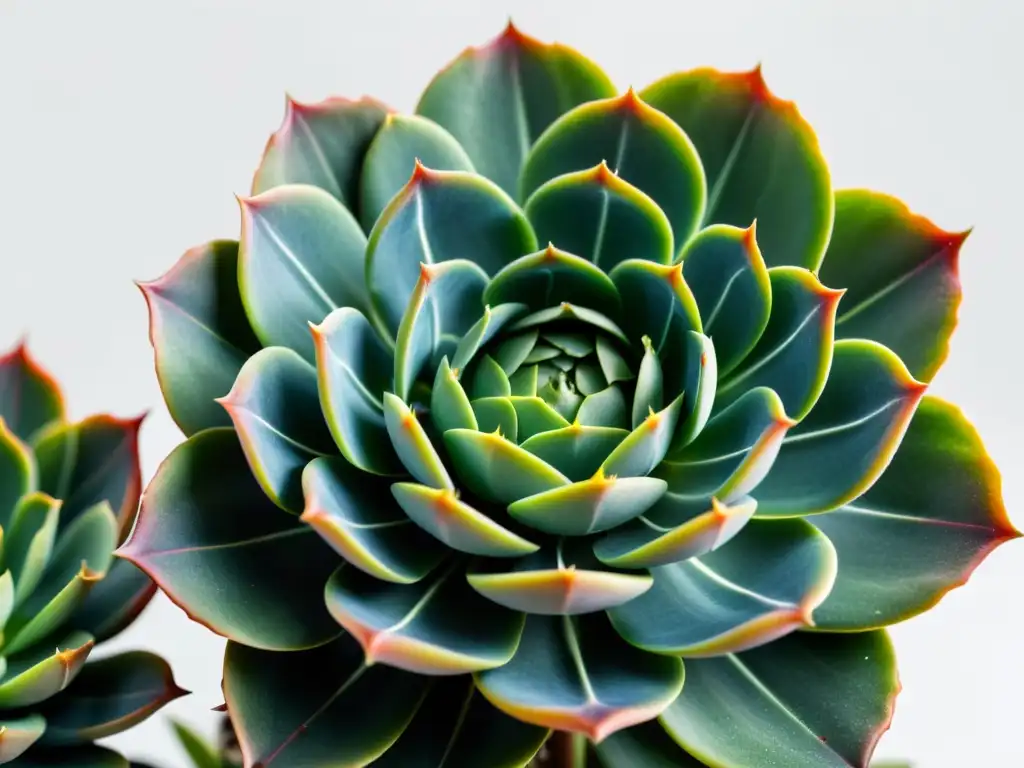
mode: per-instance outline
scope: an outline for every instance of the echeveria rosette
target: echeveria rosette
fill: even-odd
[[[174,683],[170,669],[162,659],[149,653],[131,652],[102,657],[102,643],[132,624],[157,589],[145,574],[129,562],[114,560],[113,551],[127,535],[137,514],[141,483],[137,440],[141,418],[122,419],[100,414],[74,423],[67,419],[62,395],[56,382],[21,345],[0,357],[0,705],[0,764],[80,766],[129,765],[120,755],[91,743],[130,728],[183,693]]]
[[[554,729],[587,735],[606,765],[864,766],[888,723],[899,683],[885,626],[929,608],[998,544],[1017,535],[1002,508],[998,474],[962,413],[924,391],[945,355],[960,299],[955,260],[962,241],[876,192],[834,191],[815,137],[794,106],[771,95],[760,74],[695,70],[619,95],[596,65],[564,46],[540,44],[511,28],[494,43],[466,51],[432,80],[413,115],[401,115],[370,99],[290,106],[242,206],[242,238],[196,247],[163,277],[145,285],[157,370],[169,410],[189,438],[168,457],[145,494],[138,526],[122,554],[138,563],[193,617],[228,638],[223,688],[247,765],[423,765],[524,766]]]

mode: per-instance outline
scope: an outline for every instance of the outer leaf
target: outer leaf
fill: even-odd
[[[36,466],[29,448],[10,430],[5,421],[0,420],[0,529],[9,530],[12,518],[21,498],[33,490],[36,484]]]
[[[535,191],[526,202],[524,209],[541,243],[550,242],[565,250],[585,257],[606,271],[627,258],[636,258],[664,264],[671,262],[675,255],[671,224],[665,214],[650,197],[611,171],[606,161],[593,168],[564,174],[547,182]]]
[[[812,130],[791,102],[780,100],[768,91],[758,66],[753,72],[732,74],[703,69],[670,75],[645,88],[640,95],[653,107],[666,114],[684,130],[695,146],[707,175],[708,197],[703,224],[722,223],[745,227],[757,219],[759,243],[767,265],[795,264],[813,270],[819,266],[832,228],[833,204],[829,171]]]
[[[365,279],[370,291],[372,316],[379,330],[391,338],[396,334],[420,275],[420,265],[461,258],[471,260],[491,275],[524,254],[537,251],[536,240],[525,217],[512,200],[495,185],[475,174],[429,170],[418,163],[408,181],[383,211],[371,234],[366,254]],[[455,354],[459,362],[453,367],[462,367],[461,355]]]
[[[267,347],[246,362],[230,392],[218,401],[229,413],[254,476],[268,497],[284,510],[297,513],[303,509],[301,478],[304,467],[315,457],[334,453],[334,443],[324,421],[319,401],[316,369],[297,353],[285,347]]]
[[[282,125],[269,139],[253,182],[252,194],[258,194],[276,186],[291,184],[310,184],[325,190],[341,201],[351,211],[356,212],[360,173],[367,150],[389,111],[385,105],[366,97],[356,100],[333,98],[310,104],[300,103],[289,96]]]
[[[224,691],[232,723],[237,733],[246,764],[275,768],[304,765],[363,766],[373,762],[397,739],[417,711],[426,689],[426,678],[381,665],[366,666],[359,646],[348,635],[315,649],[296,653],[280,653],[261,651],[231,642],[227,645],[224,667]],[[302,680],[302,696],[296,696],[296,680]]]
[[[24,340],[12,351],[0,357],[0,418],[19,439],[28,442],[45,424],[64,419],[64,402],[59,386],[50,374],[38,364],[28,351]]]
[[[821,397],[809,416],[788,432],[770,472],[757,488],[758,516],[786,516],[830,511],[850,502],[869,488],[888,466],[927,387],[912,378],[899,358],[884,346],[865,340],[844,340],[836,343],[831,372]]]
[[[237,241],[217,240],[189,249],[168,272],[155,281],[138,283],[148,306],[150,337],[161,394],[173,419],[187,437],[206,427],[229,425],[228,415],[213,401],[228,392],[244,362],[261,347],[245,314],[238,286],[238,245]]]
[[[763,760],[766,754],[788,768],[867,768],[878,739],[888,727],[899,688],[892,645],[883,631],[845,635],[798,633],[740,655],[687,662],[687,690],[662,714],[662,723],[675,740],[703,763],[726,768],[746,768]]]
[[[35,743],[39,740],[46,728],[45,720],[38,715],[34,714],[22,718],[0,721],[0,763],[6,763],[18,758]]]
[[[147,575],[131,562],[118,559],[113,562],[105,577],[92,588],[71,620],[71,625],[86,630],[100,642],[110,638],[127,628],[143,611],[157,591],[156,585]]]
[[[321,590],[338,559],[313,531],[271,503],[252,476],[237,437],[231,429],[207,429],[177,446],[163,462],[148,487],[132,537],[116,554],[134,562],[155,580],[168,597],[196,620],[219,634],[258,647],[285,651],[306,648],[326,642],[339,631],[322,604]]]
[[[386,425],[393,444],[404,466],[415,479],[433,488],[454,490],[454,485],[438,453],[416,415],[401,399],[390,393],[385,393],[384,400]]]
[[[890,347],[905,362],[912,375],[923,381],[931,380],[947,356],[950,338],[956,325],[961,296],[958,266],[959,250],[970,232],[952,233],[941,230],[928,219],[911,213],[903,203],[892,197],[864,190],[845,190],[836,193],[835,226],[821,271],[822,279],[828,284],[843,286],[848,292],[836,322],[837,338],[869,338]]]
[[[774,640],[796,630],[813,624],[811,613],[826,597],[836,577],[837,556],[827,538],[804,520],[752,521],[723,548],[698,558],[653,569],[654,586],[635,600],[608,612],[616,629],[628,642],[649,652],[700,658],[745,650]]]
[[[914,616],[933,606],[949,590],[966,582],[975,567],[996,547],[1020,535],[1008,519],[1003,504],[999,471],[987,455],[977,432],[956,406],[927,395],[921,402],[888,469],[862,496],[814,522],[837,547],[841,565],[835,588],[815,616],[822,630],[858,630],[881,627]]]
[[[313,363],[314,351],[308,328],[309,323],[318,323],[338,307],[366,308],[367,298],[361,277],[367,240],[352,214],[337,200],[321,189],[304,185],[290,185],[274,188],[255,197],[242,200],[242,235],[239,253],[239,287],[248,318],[257,336],[264,345],[290,347]]]
[[[46,700],[64,690],[77,676],[95,644],[91,636],[83,632],[71,632],[54,646],[40,646],[20,655],[13,656],[8,660],[3,682],[0,686],[0,708],[9,709],[34,705]]]
[[[522,257],[504,267],[491,281],[484,294],[484,301],[490,305],[519,301],[534,310],[544,309],[566,302],[595,309],[612,316],[618,316],[620,309],[619,295],[613,283],[601,269],[585,259],[549,245],[545,250]],[[526,358],[526,362],[540,362],[534,359]]]
[[[444,440],[456,474],[469,490],[488,501],[508,504],[531,495],[569,484],[569,479],[556,469],[524,448],[519,446],[494,433],[483,433],[465,429],[451,429],[444,434]]]
[[[678,696],[683,684],[683,667],[679,659],[646,654],[622,641],[601,613],[575,617],[530,616],[516,654],[508,664],[478,675],[478,687],[493,705],[517,719],[545,727],[581,733],[598,743],[614,732],[654,718]]]
[[[707,190],[705,177],[700,158],[686,134],[662,113],[648,105],[630,89],[623,96],[592,101],[575,108],[554,122],[537,141],[524,163],[519,187],[521,199],[526,199],[545,182],[566,173],[591,168],[605,160],[613,172],[651,197],[666,215],[672,227],[677,248],[688,240],[698,226],[704,212]]]
[[[500,666],[511,658],[517,646],[523,625],[523,616],[492,603],[475,594],[466,583],[459,560],[432,577],[412,585],[386,584],[350,567],[342,567],[331,577],[326,590],[326,603],[333,616],[362,647],[368,664],[378,662],[424,675],[453,675]]]
[[[554,120],[578,104],[614,95],[615,89],[608,77],[592,62],[574,50],[558,43],[546,44],[520,33],[510,22],[503,34],[486,46],[468,49],[434,77],[421,97],[415,111],[446,127],[467,151],[478,171],[497,183],[509,194],[515,194],[520,168],[532,144]]]

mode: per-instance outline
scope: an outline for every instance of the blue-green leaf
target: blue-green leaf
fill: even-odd
[[[488,305],[516,302],[526,304],[532,311],[559,305],[564,302],[599,310],[612,316],[618,316],[620,309],[619,295],[612,281],[598,266],[570,252],[549,245],[545,250],[524,256],[509,264],[494,276],[483,296]]]

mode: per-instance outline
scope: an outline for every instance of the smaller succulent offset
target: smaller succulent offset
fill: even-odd
[[[130,765],[123,757],[92,742],[132,727],[184,692],[175,685],[167,662],[149,653],[127,652],[97,660],[90,658],[98,644],[125,629],[139,614],[156,591],[148,577],[129,562],[114,559],[113,552],[135,522],[141,485],[137,435],[142,418],[124,420],[100,414],[72,424],[66,420],[61,392],[21,345],[0,360],[0,615],[0,762],[24,767],[47,766],[114,768]]]

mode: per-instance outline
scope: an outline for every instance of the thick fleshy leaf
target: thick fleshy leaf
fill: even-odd
[[[508,337],[496,345],[490,354],[506,374],[510,376],[522,366],[533,353],[534,348],[537,344],[540,332],[536,329]]]
[[[64,419],[64,404],[60,388],[49,372],[42,368],[28,352],[26,345],[23,340],[16,348],[0,357],[0,418],[20,440],[27,442],[43,427],[49,423]]]
[[[610,384],[620,381],[630,381],[636,378],[636,373],[627,361],[618,351],[611,341],[599,335],[595,342],[596,357],[604,379]]]
[[[432,423],[442,433],[453,428],[478,429],[478,424],[470,401],[455,371],[450,366],[446,355],[438,366],[431,392],[430,415]]]
[[[528,222],[513,200],[492,183],[475,174],[431,170],[418,163],[410,179],[384,210],[371,233],[366,254],[366,284],[370,287],[373,321],[382,332],[393,337],[397,332],[420,275],[420,267],[451,259],[465,259],[474,262],[491,276],[520,256],[537,250],[536,240]]]
[[[437,170],[472,172],[475,168],[465,151],[447,131],[431,120],[418,116],[393,113],[386,116],[369,147],[361,171],[359,209],[360,222],[368,233],[373,229],[382,213],[408,180],[419,163]]]
[[[360,171],[370,143],[390,110],[378,101],[365,97],[355,100],[337,97],[310,104],[300,103],[289,96],[282,125],[269,139],[253,182],[252,194],[258,194],[273,187],[289,184],[307,184],[317,186],[337,198],[353,213],[357,210]]]
[[[48,748],[39,745],[17,761],[17,768],[66,768],[70,766],[77,768],[149,768],[146,764],[130,762],[122,755],[115,751],[92,744],[77,746]],[[4,755],[0,750],[0,761]]]
[[[350,637],[345,636],[315,649],[294,653],[265,652],[232,642],[227,645],[224,666],[224,690],[231,722],[237,734],[246,765],[273,768],[304,765],[364,766],[373,762],[399,737],[417,710],[426,691],[428,679],[383,665],[366,666],[359,645]],[[295,696],[296,681],[302,681],[302,696]]]
[[[134,564],[126,560],[117,559],[111,565],[105,577],[94,585],[71,620],[71,625],[85,630],[95,637],[97,642],[101,642],[118,634],[134,622],[153,598],[157,590],[156,584]]]
[[[894,651],[886,633],[880,632],[841,634],[795,633],[768,645],[736,655],[688,661],[686,691],[661,715],[661,722],[674,739],[703,763],[730,768],[744,768],[762,763],[766,755],[788,768],[867,768],[879,737],[888,729],[899,687]]]
[[[386,426],[396,452],[408,472],[417,480],[433,488],[454,490],[454,485],[440,457],[415,412],[398,397],[390,393],[384,393],[384,409]]]
[[[565,174],[548,181],[535,191],[526,202],[524,209],[541,243],[549,242],[558,247],[586,258],[606,271],[630,257],[665,264],[673,260],[675,252],[671,225],[665,214],[651,198],[610,170],[607,163],[603,161],[594,168]]]
[[[470,554],[491,557],[518,557],[537,551],[539,546],[512,532],[468,504],[458,499],[452,490],[434,488],[412,483],[397,483],[392,486],[392,493],[404,511],[415,523],[452,549]]]
[[[348,566],[343,566],[331,577],[326,589],[326,603],[333,616],[363,648],[367,663],[380,663],[425,675],[454,675],[501,666],[511,658],[518,644],[524,621],[523,615],[497,605],[476,594],[466,582],[463,563],[457,559],[447,567],[415,584],[403,585],[384,583]]]
[[[323,418],[318,393],[316,369],[295,351],[284,347],[268,347],[257,353],[246,362],[230,392],[218,401],[229,413],[254,476],[269,498],[282,509],[295,513],[300,513],[304,505],[301,481],[303,468],[314,458],[335,453],[335,445]]]
[[[479,318],[483,308],[482,297],[488,282],[487,274],[471,261],[460,259],[451,259],[437,264],[421,264],[419,277],[403,316],[396,339],[394,377],[394,390],[400,398],[407,399],[414,384],[426,365],[446,353],[454,353],[456,344]]]
[[[21,498],[33,490],[37,483],[36,465],[30,450],[0,418],[0,529],[9,530],[10,523]]]
[[[482,561],[468,573],[467,579],[472,588],[492,601],[513,610],[545,615],[575,615],[602,611],[628,602],[650,589],[653,580],[646,574],[614,572],[601,564],[594,558],[586,542],[578,540],[568,540],[509,564],[504,562]]]
[[[515,195],[520,169],[532,145],[548,126],[563,114],[579,104],[615,95],[615,87],[598,66],[574,50],[558,43],[546,44],[520,33],[510,22],[504,33],[485,46],[469,48],[434,77],[420,98],[415,111],[446,127],[466,150],[478,172],[493,180],[509,194]]]
[[[705,764],[697,760],[684,751],[667,733],[659,721],[650,721],[614,734],[595,747],[602,768],[636,768],[641,765],[645,768],[705,768]]]
[[[569,427],[570,423],[560,414],[540,397],[528,396],[513,396],[509,400],[516,412],[517,420],[518,441],[522,444],[526,440],[538,434]]]
[[[536,754],[549,735],[549,730],[521,722],[496,709],[478,692],[471,676],[434,679],[415,717],[399,739],[381,758],[374,762],[375,768],[524,768]]]
[[[204,428],[230,425],[229,417],[214,400],[228,392],[244,362],[261,347],[249,324],[238,287],[238,241],[216,240],[187,250],[168,272],[154,281],[137,283],[148,305],[150,337],[161,393],[172,418],[187,437]]]
[[[650,413],[661,410],[664,404],[663,377],[661,366],[648,336],[644,336],[642,340],[644,353],[637,375],[637,380],[632,408],[632,428],[636,429]]]
[[[313,344],[309,334],[308,323],[318,323],[339,306],[366,309],[367,299],[362,279],[366,238],[352,214],[337,200],[322,190],[311,186],[291,185],[275,188],[240,202],[243,216],[238,275],[241,297],[254,332],[265,346],[284,346],[293,349],[311,362],[315,359]]]
[[[451,367],[453,371],[461,372],[470,362],[480,349],[492,339],[500,330],[526,312],[528,308],[522,303],[512,303],[493,307],[485,306],[481,317],[463,337],[459,344],[451,361]]]
[[[497,397],[498,398],[508,398],[511,394],[511,385],[508,377],[498,363],[489,355],[484,355],[473,367],[471,378],[470,393],[473,399]]]
[[[509,397],[485,397],[474,400],[472,405],[478,425],[478,429],[482,432],[496,432],[513,443],[521,441],[518,435],[518,415]]]
[[[837,338],[866,338],[880,342],[897,353],[917,379],[927,381],[934,376],[946,358],[962,297],[957,265],[959,252],[970,231],[955,233],[942,230],[925,217],[913,214],[904,203],[890,196],[866,190],[845,190],[835,193],[835,225],[820,272],[823,282],[848,289],[835,324]]]
[[[55,695],[66,688],[80,672],[95,644],[93,637],[86,632],[72,632],[55,644],[36,647],[22,654],[8,658],[6,671],[0,687],[0,708],[10,709],[37,704]]]
[[[321,457],[307,464],[302,477],[306,507],[300,519],[308,524],[349,563],[376,578],[395,583],[412,583],[422,578],[440,563],[447,551],[416,527],[392,499],[387,481],[365,474],[340,457]]]
[[[222,763],[221,758],[215,747],[202,736],[184,723],[172,721],[171,725],[178,743],[188,756],[193,768],[226,768]]]
[[[333,438],[344,457],[355,466],[366,472],[385,475],[401,474],[403,470],[387,432],[382,401],[383,393],[391,389],[392,355],[374,331],[369,321],[357,309],[344,308],[334,311],[321,325],[311,328],[315,343],[320,404]]]
[[[555,468],[524,447],[520,447],[495,433],[483,433],[465,429],[452,429],[444,433],[444,441],[458,478],[473,493],[489,501],[508,504],[531,495],[569,484],[570,480]]]
[[[966,582],[974,568],[995,548],[1020,535],[1009,521],[1003,503],[999,471],[987,454],[978,433],[956,406],[927,395],[921,402],[888,469],[862,496],[833,512],[815,519],[815,524],[831,539],[839,554],[840,569],[834,590],[816,614],[816,622],[822,630],[860,630],[880,627],[915,616],[934,605],[947,591]]]
[[[683,275],[695,298],[706,335],[714,339],[720,375],[727,374],[750,353],[768,324],[772,303],[772,291],[768,272],[756,241],[755,224],[745,229],[728,225],[713,225],[704,229],[687,244],[682,254]]]
[[[24,600],[37,586],[50,560],[56,536],[60,511],[60,502],[45,494],[33,493],[21,498],[15,508],[9,524],[3,527],[3,569],[9,571],[14,583],[16,603]]]
[[[218,428],[203,431],[176,447],[158,469],[145,494],[136,527],[118,555],[132,561],[153,578],[169,598],[185,610],[191,618],[221,635],[258,647],[284,651],[305,648],[325,642],[339,632],[322,603],[322,587],[337,564],[337,557],[312,529],[271,503],[252,476],[237,436],[231,429]]]
[[[586,396],[580,406],[576,416],[576,422],[585,427],[605,428],[619,430],[627,434],[630,426],[630,417],[627,404],[621,388],[614,384]]]
[[[832,227],[833,201],[829,171],[813,131],[792,102],[780,100],[769,91],[758,68],[748,73],[723,73],[707,68],[669,75],[644,89],[640,96],[678,124],[694,143],[707,177],[708,195],[703,224],[722,223],[745,227],[757,219],[759,244],[768,266],[791,264],[816,269],[821,262]]]
[[[517,301],[526,304],[532,311],[547,308],[566,302],[598,310],[616,318],[620,311],[619,296],[614,284],[599,267],[577,255],[550,245],[545,250],[524,256],[509,264],[494,276],[483,296],[487,304],[495,305]],[[526,357],[526,363],[540,361]]]
[[[516,320],[509,328],[514,331],[530,328],[560,321],[574,321],[588,325],[601,330],[614,337],[624,342],[628,342],[628,338],[616,324],[601,313],[584,307],[579,307],[567,302],[562,302],[559,306],[537,311]]]
[[[681,395],[663,409],[657,412],[650,411],[638,427],[620,442],[601,465],[601,469],[605,475],[619,477],[643,477],[653,471],[664,459],[669,449],[679,418],[682,401]]]
[[[716,408],[726,407],[753,387],[765,386],[774,390],[780,397],[786,412],[793,419],[800,420],[812,409],[826,383],[832,358],[836,311],[844,291],[826,288],[810,271],[793,267],[777,267],[768,271],[771,285],[771,315],[755,347],[733,371],[719,382],[715,399]]]
[[[645,477],[606,478],[600,471],[591,479],[564,486],[516,501],[508,507],[509,514],[521,522],[543,532],[559,535],[583,536],[607,530],[639,516],[649,509],[665,492],[667,485],[663,480]]]
[[[926,389],[924,385],[912,378],[901,360],[887,348],[868,340],[845,340],[836,342],[831,370],[824,390],[814,409],[802,422],[787,433],[770,472],[757,488],[758,516],[786,516],[827,512],[850,502],[869,488],[888,466]]]
[[[630,433],[624,429],[599,426],[585,426],[577,424],[535,435],[522,443],[521,448],[543,460],[563,474],[572,482],[584,481],[594,476],[605,460]]]
[[[691,331],[686,334],[681,384],[683,401],[680,420],[670,447],[670,454],[677,453],[686,447],[703,431],[713,411],[718,379],[718,366],[716,349],[711,339],[702,333]]]
[[[163,659],[150,653],[134,651],[87,663],[68,688],[41,708],[41,713],[48,723],[41,742],[50,745],[66,745],[86,743],[118,733],[139,724],[168,703],[188,693],[175,684],[170,667]]]
[[[505,666],[478,674],[478,687],[493,705],[520,720],[545,727],[581,733],[598,743],[614,732],[657,717],[679,694],[683,687],[683,665],[679,659],[647,654],[629,645],[618,636],[602,613],[573,617],[529,616],[515,657]]]
[[[649,591],[632,601],[609,612],[616,629],[629,643],[650,652],[699,658],[740,651],[767,643],[798,629],[812,625],[812,612],[826,597],[836,577],[837,553],[824,535],[804,520],[751,521],[725,547],[697,558],[652,569],[654,584]]]
[[[677,250],[696,230],[704,213],[707,194],[705,175],[695,148],[685,133],[661,112],[648,105],[631,88],[622,96],[592,101],[576,108],[555,121],[536,142],[525,162],[520,180],[520,199],[527,199],[544,183],[566,173],[591,168],[604,161],[614,173],[652,198],[665,214],[671,225]]]
[[[140,426],[145,416],[123,419],[98,414],[73,424],[60,424],[44,430],[35,445],[35,455],[39,470],[39,490],[61,501],[60,529],[64,528],[87,509],[104,502],[110,505],[119,523],[122,538],[128,534],[136,514],[141,490],[141,474],[138,439]]]
[[[18,758],[37,742],[45,730],[46,726],[45,720],[38,715],[34,714],[21,718],[0,720],[0,763],[6,763]],[[66,763],[51,763],[51,765],[66,765]]]
[[[635,520],[613,530],[594,544],[595,555],[607,565],[620,568],[651,568],[678,562],[714,551],[727,542],[744,527],[756,511],[756,502],[748,496],[731,505],[723,504],[713,497],[708,505],[700,500],[692,501],[674,494],[666,494],[647,512]]]

